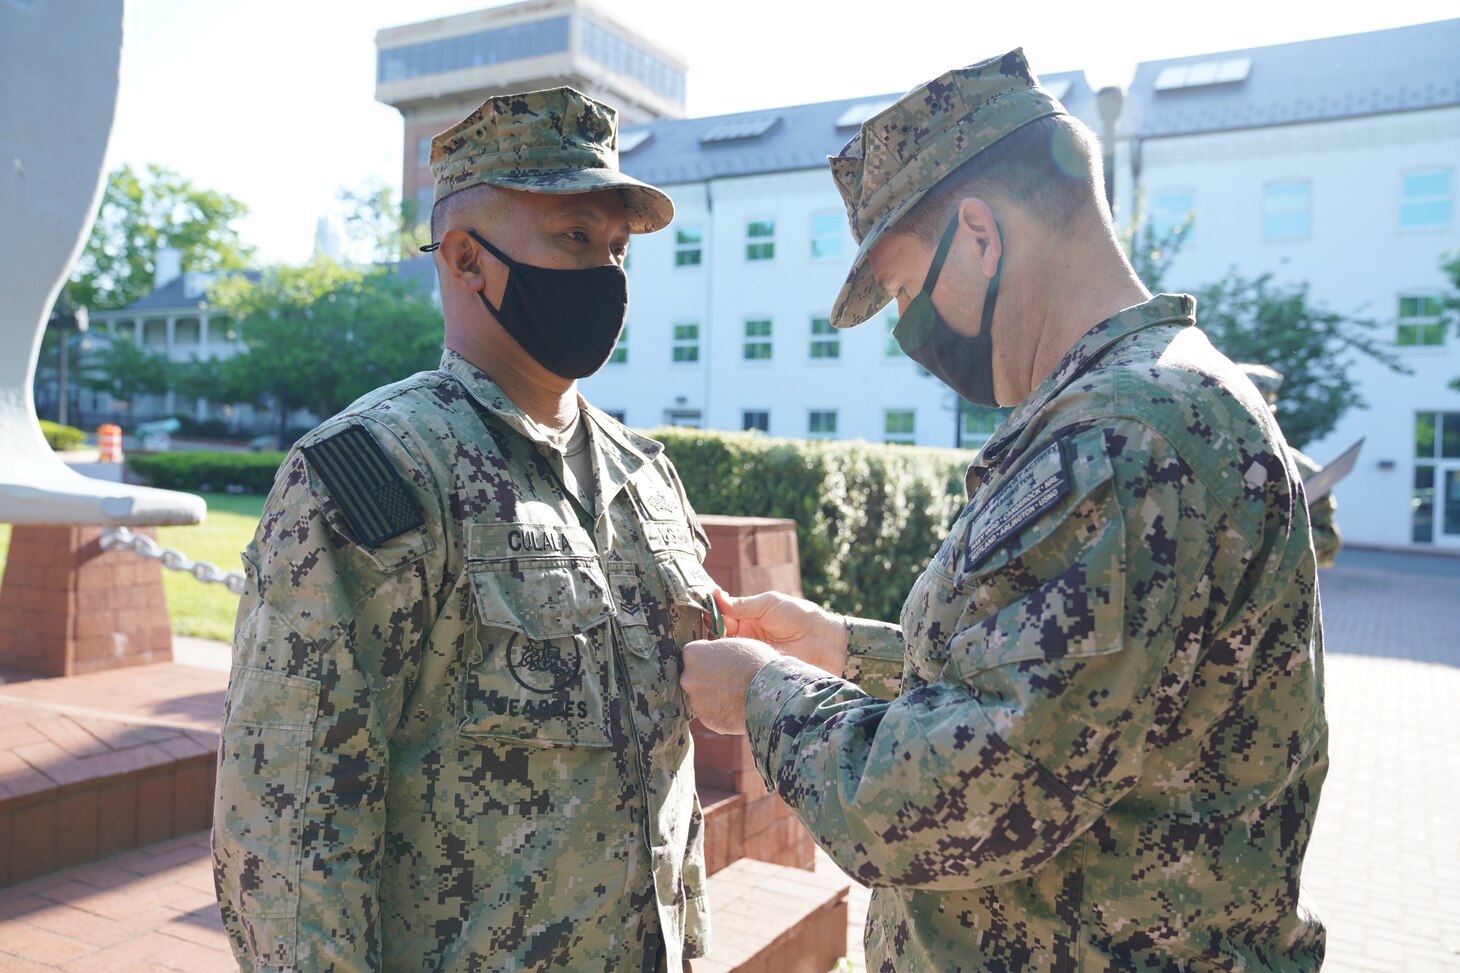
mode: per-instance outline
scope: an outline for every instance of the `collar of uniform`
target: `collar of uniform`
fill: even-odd
[[[593,406],[580,396],[579,399],[581,412],[592,421],[596,430],[601,432],[624,450],[633,455],[644,464],[650,462],[664,450],[663,444],[651,438],[632,431],[612,417]]]
[[[1195,324],[1195,298],[1189,295],[1158,294],[1145,302],[1120,311],[1091,328],[1069,350],[1051,374],[1017,407],[1000,427],[997,439],[990,441],[980,453],[977,464],[986,466],[998,463],[1006,449],[1018,438],[1030,420],[1075,379],[1085,372],[1111,347],[1135,333],[1159,325],[1189,326]]]
[[[552,445],[533,421],[482,371],[454,350],[445,349],[439,367],[455,376],[479,404],[532,441]],[[621,449],[605,459],[625,479],[636,469],[652,461],[663,449],[662,444],[631,432],[613,419],[590,405],[579,394],[578,399],[581,414]]]
[[[457,378],[476,402],[531,440],[550,445],[537,426],[486,374],[458,353],[450,349],[444,349],[439,368]]]

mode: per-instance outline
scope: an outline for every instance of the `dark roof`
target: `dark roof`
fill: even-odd
[[[857,132],[861,118],[850,124],[837,125],[850,113],[868,117],[903,96],[896,93],[698,118],[663,120],[623,128],[620,142],[634,146],[620,155],[620,168],[633,177],[655,185],[695,182],[716,178],[810,169],[827,170],[827,157],[838,153]],[[1094,95],[1082,71],[1040,75],[1041,84],[1059,94],[1060,87],[1068,90],[1060,97],[1069,112],[1099,131]],[[865,111],[851,112],[861,106]]]
[[[109,312],[95,313],[128,314],[140,311],[194,309],[203,307],[206,302],[206,285],[202,293],[188,296],[184,274],[153,291],[127,307]],[[421,255],[408,258],[391,266],[393,271],[406,279],[417,282],[427,294],[433,292],[436,285],[436,276],[433,259],[429,256]],[[262,279],[262,272],[257,270],[225,272],[229,274],[241,273],[250,281],[257,282]]]
[[[200,293],[189,296],[186,286],[186,279],[188,275],[184,273],[119,311],[114,313],[128,313],[147,310],[168,310],[201,308],[206,302],[206,291],[213,281],[208,281]],[[259,281],[262,275],[260,271],[252,270],[224,272],[228,274],[242,273],[250,281]]]
[[[1120,134],[1142,138],[1303,123],[1460,105],[1460,19],[1256,48],[1139,63],[1120,123]],[[1245,78],[1158,91],[1157,82],[1166,68],[1210,62],[1233,62],[1230,77],[1243,73],[1241,59],[1247,59]]]

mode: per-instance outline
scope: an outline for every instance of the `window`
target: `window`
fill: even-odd
[[[664,413],[664,425],[697,428],[702,427],[702,418],[701,411],[697,409],[667,409]]]
[[[415,223],[428,225],[433,212],[434,204],[434,187],[431,183],[417,188],[416,204]]]
[[[775,252],[774,240],[775,226],[774,219],[753,220],[747,224],[746,245],[746,261],[754,261],[773,260]]]
[[[769,410],[747,410],[742,412],[742,429],[746,431],[756,430],[762,432],[769,432]]]
[[[613,350],[608,360],[607,364],[614,365],[626,364],[628,360],[628,346],[627,344],[629,327],[625,325]]]
[[[1443,303],[1440,297],[1433,295],[1400,296],[1395,344],[1400,347],[1436,347],[1445,345],[1445,323],[1442,317]]]
[[[772,356],[771,332],[772,322],[768,319],[757,319],[745,321],[745,338],[743,346],[743,360],[769,360]]]
[[[418,144],[418,166],[429,166],[432,139],[430,136],[420,137]]]
[[[474,33],[381,50],[377,53],[377,82],[389,82],[567,51],[569,42],[569,16],[556,17],[496,28]]]
[[[1403,175],[1401,182],[1400,229],[1447,229],[1452,223],[1452,196],[1453,170],[1443,168],[1413,172]]]
[[[886,336],[884,350],[885,358],[897,358],[902,356],[902,350],[893,332],[899,320],[899,315],[896,309],[895,301],[884,314],[884,318],[886,326]]]
[[[674,256],[674,267],[680,267],[700,266],[702,262],[702,252],[703,234],[702,227],[696,224],[682,227],[676,229]]]
[[[673,328],[672,361],[676,363],[691,363],[699,361],[699,328],[697,323],[675,323]]]
[[[1422,412],[1416,414],[1414,443],[1416,460],[1412,501],[1412,540],[1416,543],[1433,543],[1437,519],[1442,534],[1460,536],[1460,412]],[[1441,488],[1437,496],[1436,485]]]
[[[1306,239],[1311,235],[1311,183],[1305,179],[1270,183],[1264,189],[1263,238],[1268,241]]]
[[[683,72],[651,54],[607,27],[584,16],[581,20],[581,52],[615,73],[630,76],[657,93],[679,104],[684,104],[685,78]]]
[[[837,329],[833,328],[828,318],[812,318],[811,325],[810,358],[816,360],[835,359],[839,358],[840,339]]]
[[[1194,222],[1194,190],[1169,190],[1155,193],[1152,197],[1148,226],[1157,239],[1169,238],[1183,228]],[[1186,241],[1190,241],[1190,230]]]
[[[975,446],[987,441],[992,435],[1002,420],[1012,410],[999,408],[992,408],[974,405],[964,402],[958,402],[962,418],[961,439],[964,446]]]
[[[810,410],[808,417],[808,433],[813,436],[826,436],[835,435],[837,428],[837,414],[835,410]]]
[[[915,410],[889,409],[884,411],[884,441],[888,443],[911,444],[915,442]]]
[[[812,215],[810,252],[813,259],[828,259],[841,257],[843,248],[843,229],[845,225],[845,218],[837,213]]]

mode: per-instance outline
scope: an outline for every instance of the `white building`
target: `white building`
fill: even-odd
[[[630,305],[626,334],[609,365],[581,385],[591,401],[637,427],[678,424],[727,429],[759,429],[775,436],[849,438],[943,446],[981,442],[993,428],[995,413],[966,406],[960,441],[954,395],[903,355],[890,335],[894,308],[855,329],[839,330],[829,326],[830,311],[856,248],[826,162],[858,131],[862,121],[897,99],[896,94],[697,119],[661,121],[626,129],[621,135],[621,169],[665,190],[676,200],[676,219],[665,231],[633,238],[629,255]],[[1042,80],[1076,114],[1098,129],[1094,95],[1081,72],[1048,75]]]
[[[1336,312],[1376,320],[1413,374],[1401,376],[1364,357],[1356,369],[1368,408],[1348,411],[1331,434],[1304,449],[1320,463],[1329,462],[1360,437],[1366,440],[1357,468],[1336,490],[1341,530],[1351,544],[1460,550],[1460,395],[1447,384],[1460,375],[1460,339],[1438,322],[1436,300],[1446,289],[1441,255],[1460,252],[1455,210],[1456,168],[1460,161],[1460,19],[1435,24],[1139,64],[1120,123],[1119,198],[1129,200],[1132,177],[1142,185],[1154,221],[1165,225],[1193,213],[1192,233],[1167,273],[1166,289],[1191,289],[1216,281],[1233,268],[1248,278],[1270,271],[1278,282],[1308,282],[1312,298]]]
[[[1278,283],[1307,282],[1312,300],[1343,314],[1376,319],[1413,374],[1401,376],[1366,358],[1356,368],[1368,410],[1351,410],[1331,434],[1306,449],[1325,463],[1362,436],[1367,440],[1356,471],[1336,488],[1342,529],[1351,544],[1460,550],[1460,394],[1447,386],[1460,375],[1460,339],[1439,324],[1437,300],[1446,290],[1441,255],[1460,252],[1454,204],[1460,138],[1460,19],[1392,30],[1140,64],[1125,101],[1117,138],[1116,216],[1123,224],[1138,187],[1158,227],[1194,216],[1193,232],[1167,273],[1166,289],[1197,289],[1234,270],[1249,278],[1270,271]],[[621,167],[667,190],[678,206],[673,226],[631,243],[629,326],[612,365],[582,384],[589,398],[639,427],[676,423],[726,429],[761,428],[774,435],[953,445],[955,439],[954,398],[889,341],[891,312],[850,331],[830,330],[825,321],[855,248],[825,162],[856,132],[860,121],[894,99],[891,95],[698,119],[660,121],[624,130]],[[1098,134],[1102,129],[1095,98],[1081,72],[1042,75],[1043,82]],[[963,443],[977,443],[991,430],[993,416],[970,408]]]

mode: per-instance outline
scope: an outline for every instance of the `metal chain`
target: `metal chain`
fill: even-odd
[[[103,551],[126,550],[145,558],[160,561],[164,568],[189,573],[199,582],[224,584],[232,593],[241,595],[245,587],[245,576],[240,572],[224,572],[212,563],[205,561],[192,561],[176,549],[164,548],[149,536],[134,533],[125,527],[103,529],[100,539],[100,545]]]

